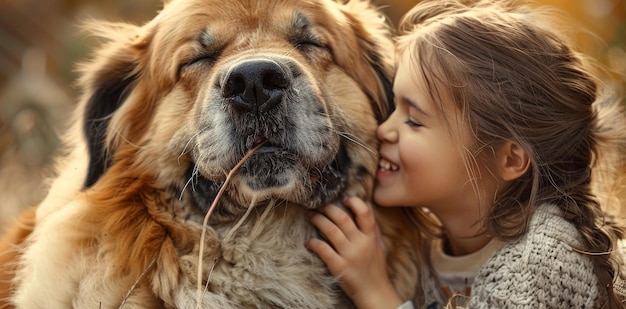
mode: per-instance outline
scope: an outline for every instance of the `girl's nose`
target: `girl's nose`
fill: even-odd
[[[382,142],[393,143],[397,142],[398,138],[398,133],[393,124],[392,117],[393,119],[393,113],[390,117],[377,128],[377,135],[378,139]]]

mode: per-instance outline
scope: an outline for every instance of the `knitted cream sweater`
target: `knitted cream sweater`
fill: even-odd
[[[600,287],[595,273],[593,264],[589,256],[575,251],[573,248],[584,249],[580,234],[576,227],[562,218],[557,207],[550,205],[543,205],[537,209],[532,218],[525,236],[504,246],[494,254],[482,268],[474,280],[469,308],[597,308],[607,296],[605,287]]]
[[[527,233],[515,241],[507,243],[495,252],[479,270],[471,285],[471,296],[466,304],[470,308],[597,308],[607,297],[606,288],[599,286],[592,262],[588,255],[577,252],[572,248],[584,249],[580,235],[575,226],[561,218],[558,207],[550,205],[541,205],[532,217]],[[441,295],[425,295],[430,309],[436,299],[441,299]],[[424,288],[428,291],[436,291],[434,279],[430,278],[424,284],[432,286]],[[406,303],[400,308],[410,308],[410,304]]]

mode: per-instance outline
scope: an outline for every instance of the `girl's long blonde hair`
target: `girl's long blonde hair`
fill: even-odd
[[[529,154],[531,165],[529,171],[494,198],[493,206],[485,217],[485,223],[492,235],[502,239],[516,239],[525,233],[529,219],[536,207],[547,203],[557,205],[565,218],[579,229],[586,245],[581,251],[591,254],[600,284],[607,287],[608,307],[623,307],[621,301],[613,292],[612,282],[617,275],[617,255],[611,254],[617,247],[617,240],[624,237],[625,229],[606,210],[619,200],[598,198],[606,196],[601,188],[616,188],[610,184],[620,183],[619,167],[624,165],[623,151],[626,147],[626,123],[619,95],[611,94],[590,60],[573,48],[573,44],[560,35],[550,11],[514,1],[473,1],[425,0],[407,13],[401,22],[397,45],[399,53],[409,51],[413,57],[414,71],[426,80],[434,102],[441,102],[441,98],[451,98],[476,139],[475,149],[466,158],[469,172],[476,170],[476,164],[488,164],[493,149],[504,141],[514,141]],[[440,228],[426,220],[423,214],[417,213],[417,221],[426,234]]]

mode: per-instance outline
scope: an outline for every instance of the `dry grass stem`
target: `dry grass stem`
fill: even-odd
[[[266,141],[264,141],[248,151],[244,157],[234,166],[228,174],[222,186],[218,192],[204,219],[203,224],[200,242],[198,261],[197,284],[197,308],[201,307],[203,292],[202,276],[203,272],[203,261],[204,247],[208,222],[209,219],[217,205],[230,181],[230,180],[234,174],[249,157],[257,150],[264,145]]]

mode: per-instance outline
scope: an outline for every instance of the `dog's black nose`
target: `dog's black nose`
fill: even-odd
[[[277,62],[269,60],[251,60],[239,64],[234,67],[226,78],[223,86],[222,93],[223,97],[230,101],[236,107],[245,111],[259,114],[264,113],[270,110],[281,102],[284,94],[285,89],[289,86],[289,79],[286,73]]]

